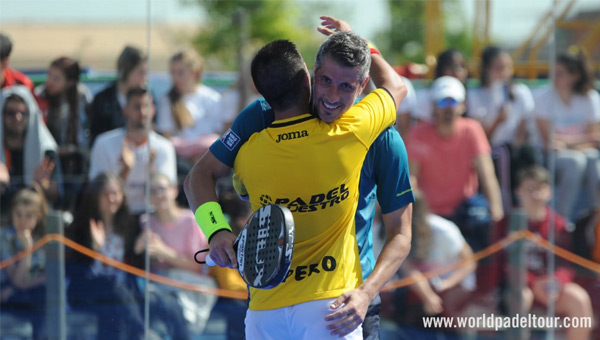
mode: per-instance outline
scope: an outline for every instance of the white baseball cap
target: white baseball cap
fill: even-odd
[[[456,78],[449,76],[442,76],[434,81],[431,86],[430,93],[431,99],[436,102],[442,99],[448,98],[452,98],[461,104],[465,99],[465,88],[463,84]]]

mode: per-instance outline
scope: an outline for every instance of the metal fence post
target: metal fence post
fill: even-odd
[[[66,340],[66,314],[65,271],[64,244],[57,242],[51,242],[45,245],[46,259],[46,293],[47,332],[50,340]],[[63,235],[63,226],[62,215],[55,211],[51,211],[46,218],[46,223],[47,233],[54,233]]]
[[[525,312],[522,295],[523,289],[525,285],[526,270],[525,263],[525,240],[522,239],[517,241],[507,248],[508,254],[508,260],[509,270],[508,272],[507,311],[510,317],[517,315],[525,316]],[[528,221],[527,215],[520,209],[513,209],[510,214],[509,233],[516,232],[522,230],[527,229]],[[525,340],[529,335],[529,331],[522,328],[510,328],[507,330],[509,339]]]

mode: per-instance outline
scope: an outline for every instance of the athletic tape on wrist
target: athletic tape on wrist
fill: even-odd
[[[212,235],[221,230],[225,230],[232,231],[231,227],[229,226],[220,206],[217,202],[207,202],[198,207],[195,213],[195,218],[197,223],[209,241]]]

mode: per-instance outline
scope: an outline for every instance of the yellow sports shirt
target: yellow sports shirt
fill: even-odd
[[[336,122],[328,124],[309,114],[273,122],[270,127],[252,135],[239,151],[234,164],[236,188],[246,188],[241,194],[249,194],[253,211],[266,204],[279,204],[287,207],[293,212],[295,227],[295,238],[293,258],[288,276],[283,283],[272,289],[250,289],[250,310],[273,309],[319,299],[336,298],[346,291],[356,288],[363,282],[355,233],[354,215],[357,205],[359,180],[362,164],[370,146],[382,131],[394,123],[396,116],[394,100],[386,89],[377,89],[345,113]]]

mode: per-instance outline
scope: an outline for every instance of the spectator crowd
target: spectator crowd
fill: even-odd
[[[209,270],[193,261],[194,252],[208,247],[208,241],[199,228],[181,190],[183,180],[193,165],[228,128],[242,105],[229,90],[223,94],[202,84],[203,60],[193,48],[174,53],[169,62],[172,88],[158,99],[145,87],[148,80],[147,55],[137,47],[126,46],[118,57],[115,81],[94,96],[80,79],[80,62],[70,57],[58,57],[49,65],[45,83],[35,86],[26,75],[10,67],[11,39],[0,32],[0,138],[4,150],[0,155],[0,256],[3,261],[29,248],[45,234],[45,216],[49,208],[62,214],[67,237],[109,258],[144,269],[144,252],[148,252],[151,272],[191,283],[240,291],[247,289],[235,271],[222,268]],[[405,77],[409,92],[397,113],[396,126],[407,146],[412,185],[415,191],[412,250],[397,276],[421,277],[427,271],[467,258],[507,235],[509,217],[515,208],[526,212],[529,230],[547,239],[550,228],[556,229],[556,243],[600,264],[600,98],[584,52],[574,47],[557,56],[554,82],[535,92],[513,78],[513,61],[509,53],[491,45],[482,51],[478,87],[467,87],[468,72],[465,57],[454,48],[439,54],[434,79],[429,87],[417,93]],[[66,256],[69,308],[98,316],[97,339],[143,338],[144,282],[107,264],[68,250]],[[493,295],[500,309],[508,303],[505,278],[508,266],[505,256],[497,256],[415,284],[408,290],[397,292],[384,314],[401,324],[407,321],[410,301],[417,305],[417,315],[459,315],[473,302]],[[247,303],[198,293],[181,292],[153,282],[149,301],[152,323],[151,338],[190,339],[193,332],[201,332],[212,310],[224,311],[229,325],[227,339],[237,339]],[[536,304],[546,306],[552,298],[560,316],[591,316],[600,312],[600,305],[589,296],[600,296],[600,275],[584,274],[568,263],[559,263],[554,276],[545,273],[545,253],[533,245],[525,250],[527,281],[520,297],[527,309]],[[31,322],[34,340],[45,338],[46,280],[43,249],[28,255],[0,272],[0,304],[3,313],[12,313]],[[219,186],[219,200],[235,231],[240,229],[251,212],[248,204],[235,196],[230,179]],[[567,339],[588,339],[589,330],[567,330]],[[555,291],[547,291],[548,282],[557,283]],[[149,210],[147,206],[146,187],[149,183]],[[384,242],[376,231],[375,242]]]

